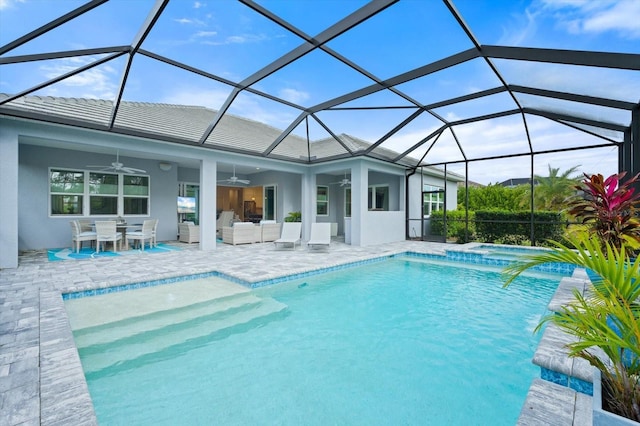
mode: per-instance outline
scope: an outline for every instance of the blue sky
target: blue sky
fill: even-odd
[[[640,53],[640,0],[459,0],[453,2],[481,44],[634,53]],[[299,38],[238,2],[215,0],[206,1],[172,0],[141,48],[233,81],[241,81],[302,43]],[[403,0],[332,41],[327,45],[383,80],[473,47],[441,1],[436,0]],[[153,4],[152,0],[112,0],[79,18],[4,55],[8,56],[130,44]],[[322,52],[315,52],[258,82],[252,87],[306,108],[358,89],[371,85],[372,81]],[[501,60],[494,60],[501,74],[510,83],[637,102],[640,95],[640,73],[634,72]],[[129,101],[177,103],[219,108],[232,90],[227,86],[139,55],[132,65],[123,99]],[[480,59],[397,86],[400,90],[425,104],[498,86],[498,79]],[[256,2],[313,36],[367,3],[357,0],[268,0]],[[1,46],[84,3],[71,0],[0,0],[0,42]],[[511,117],[465,126],[455,131],[468,153],[478,156],[517,152],[526,149],[526,136],[521,120]],[[125,61],[116,59],[34,93],[34,95],[115,99]],[[337,133],[346,133],[373,142],[410,114],[405,110],[379,111],[323,112],[317,115]],[[4,66],[0,71],[0,92],[15,93],[101,58],[88,56]],[[233,103],[229,112],[283,129],[301,112],[296,109],[244,92]],[[536,173],[545,174],[549,164],[562,168],[580,164],[586,172],[614,173],[618,164],[615,150],[609,148],[592,153],[575,151],[567,154],[543,157],[535,163]],[[602,143],[601,139],[532,116],[528,128],[539,148]],[[442,117],[453,121],[484,113],[495,112],[515,107],[509,96],[502,94],[480,101],[454,105],[436,110]],[[623,111],[591,108],[524,95],[520,100],[526,106],[578,111],[583,115],[627,125],[630,115]],[[500,166],[471,165],[470,179],[486,183],[519,176],[529,167],[529,158],[503,160]],[[400,153],[441,126],[437,120],[425,114],[383,145]],[[428,154],[434,162],[460,158],[452,135],[446,134]],[[357,106],[409,105],[403,98],[385,91],[349,103]],[[321,138],[327,135],[320,125],[310,123],[311,138]],[[307,129],[300,127],[294,133],[304,135]]]

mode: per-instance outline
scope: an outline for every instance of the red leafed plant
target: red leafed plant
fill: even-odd
[[[603,178],[602,174],[585,175],[585,179],[575,188],[584,192],[584,197],[571,202],[569,213],[573,215],[584,224],[590,225],[590,231],[596,234],[604,246],[607,242],[618,249],[622,248],[624,241],[631,244],[626,245],[627,250],[633,251],[632,245],[640,244],[640,219],[637,214],[640,210],[640,196],[632,186],[640,178],[640,173],[623,182],[626,171]]]

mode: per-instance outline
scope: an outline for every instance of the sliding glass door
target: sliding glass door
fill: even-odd
[[[269,185],[263,187],[263,195],[264,199],[263,210],[263,220],[276,220],[276,209],[277,193],[275,185]]]

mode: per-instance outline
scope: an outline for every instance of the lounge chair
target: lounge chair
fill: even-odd
[[[307,246],[311,249],[323,247],[328,249],[330,245],[331,239],[331,223],[311,223],[311,234]]]
[[[301,222],[284,222],[282,225],[282,232],[280,238],[274,241],[275,246],[278,248],[280,244],[283,245],[291,245],[294,250],[296,245],[297,244],[301,244]]]

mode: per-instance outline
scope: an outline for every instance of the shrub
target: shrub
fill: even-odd
[[[531,211],[512,212],[508,211],[477,211],[475,215],[476,221],[476,232],[478,239],[487,242],[497,242],[502,240],[509,235],[511,239],[517,238],[513,236],[520,236],[527,240],[531,238]],[[563,214],[559,212],[539,212],[534,212],[533,218],[534,222],[534,234],[536,241],[551,240],[557,240],[561,238],[564,232],[564,226],[565,218]]]
[[[640,221],[636,215],[640,207],[640,194],[634,194],[634,189],[631,185],[638,181],[640,173],[625,182],[621,182],[627,172],[622,172],[610,176],[605,180],[601,174],[585,175],[585,180],[575,188],[584,192],[584,197],[571,202],[572,209],[568,211],[584,224],[588,226],[591,232],[599,238],[604,248],[608,242],[618,249],[624,245],[630,255],[640,242]]]
[[[301,212],[290,212],[287,217],[284,218],[284,221],[287,222],[301,222]]]
[[[447,238],[457,237],[459,241],[464,239],[466,226],[465,223],[466,216],[465,211],[457,210],[447,211]],[[437,211],[431,213],[431,231],[432,235],[438,235],[442,236],[444,232],[444,211]],[[475,225],[473,221],[476,213],[469,211],[469,235],[474,234],[475,232]]]

